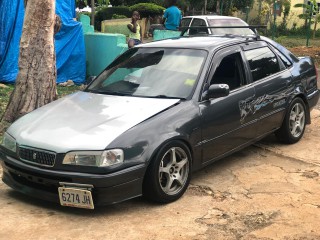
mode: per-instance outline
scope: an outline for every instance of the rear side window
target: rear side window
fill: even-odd
[[[181,27],[188,27],[192,19],[193,18],[183,18],[181,21]]]
[[[293,65],[292,64],[287,58],[287,57],[284,56],[278,49],[274,48],[274,49],[276,53],[280,58],[283,63],[287,68]]]
[[[249,64],[253,79],[253,81],[255,81],[259,80],[276,73],[280,71],[280,67],[277,58],[273,52],[267,47],[262,47],[264,48],[261,48],[245,51],[245,55],[247,60]]]
[[[196,18],[192,21],[191,26],[191,27],[195,27],[189,30],[189,33],[190,35],[202,33],[203,35],[203,33],[208,34],[207,24],[206,24],[205,20]]]

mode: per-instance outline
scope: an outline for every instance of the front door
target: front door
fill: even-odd
[[[256,133],[254,128],[255,120],[247,107],[245,103],[255,96],[254,87],[248,84],[248,77],[244,70],[243,58],[240,47],[232,47],[220,51],[215,56],[213,62],[212,71],[207,82],[207,85],[224,83],[229,85],[230,89],[230,94],[226,97],[208,100],[200,103],[200,109],[202,129],[202,139],[203,163],[212,161],[228,152],[232,151],[249,142],[255,137]]]

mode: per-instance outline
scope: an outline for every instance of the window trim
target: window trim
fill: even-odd
[[[259,82],[276,74],[278,74],[285,70],[284,64],[277,54],[270,48],[268,44],[264,45],[266,46],[254,47],[251,48],[249,47],[244,50],[243,49],[244,58],[246,62],[248,69],[249,74],[250,72],[251,79],[251,83],[254,83]],[[258,49],[262,49],[263,48],[268,48],[275,56],[276,57],[279,68],[279,71],[273,73],[262,78],[255,80],[254,80],[250,65],[250,64],[246,56],[245,52],[254,50]]]
[[[235,89],[231,90],[230,89],[230,94],[232,94],[240,90],[248,87],[252,83],[250,74],[248,74],[248,71],[246,61],[244,58],[244,55],[242,49],[240,45],[234,45],[232,46],[228,46],[217,50],[213,55],[210,61],[210,66],[203,82],[200,93],[199,98],[199,103],[203,102],[208,100],[203,100],[202,94],[205,92],[205,88],[210,85],[209,84],[218,66],[221,62],[224,57],[237,53],[239,53],[242,61],[242,67],[243,65],[242,73],[238,73],[243,75],[242,76],[242,77],[245,82],[245,84]],[[216,61],[218,58],[219,62]]]
[[[288,69],[292,68],[293,64],[288,58],[285,54],[284,54],[278,49],[271,45],[269,45],[269,47],[275,54],[279,59],[279,61],[283,67],[284,69]],[[290,61],[290,66],[287,66],[279,55],[282,55],[289,63]]]
[[[193,26],[194,21],[200,20],[204,22],[206,24],[202,26],[208,26],[208,24],[206,20],[201,18],[193,18],[189,25],[191,27],[200,27],[203,25],[197,25]],[[207,29],[207,34],[211,34],[211,33],[210,29]],[[195,35],[199,33],[199,31],[196,32],[198,33],[192,34],[191,35]],[[190,35],[190,30],[191,30],[190,28],[188,34]]]

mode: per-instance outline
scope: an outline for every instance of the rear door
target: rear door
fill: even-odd
[[[224,83],[229,85],[230,89],[230,94],[226,97],[208,100],[200,102],[201,125],[202,131],[202,139],[203,163],[212,161],[228,152],[232,151],[251,141],[255,137],[256,133],[254,126],[254,118],[250,111],[244,103],[249,101],[253,98],[255,94],[253,85],[248,84],[249,80],[245,70],[241,48],[238,45],[233,47],[229,47],[219,51],[214,57],[212,65],[212,70],[207,80],[204,91],[212,84],[217,84]]]
[[[253,85],[255,89],[255,95],[253,101],[246,103],[251,106],[252,113],[256,119],[258,124],[257,133],[257,137],[262,136],[280,127],[285,111],[286,102],[288,96],[293,89],[288,88],[288,86],[291,82],[291,73],[284,65],[280,58],[276,54],[265,42],[255,42],[257,43],[246,44],[244,47],[244,54],[251,72]]]

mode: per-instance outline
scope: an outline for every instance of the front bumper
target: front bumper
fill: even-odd
[[[119,202],[142,195],[142,187],[143,177],[145,173],[145,165],[139,165],[121,170],[113,173],[105,174],[93,174],[47,169],[27,164],[9,156],[0,151],[0,155],[1,165],[3,169],[3,174],[2,179],[5,184],[18,191],[31,196],[45,200],[59,203],[58,187],[61,187],[60,183],[63,182],[81,184],[88,184],[93,185],[92,193],[93,201],[95,206],[111,204]]]

